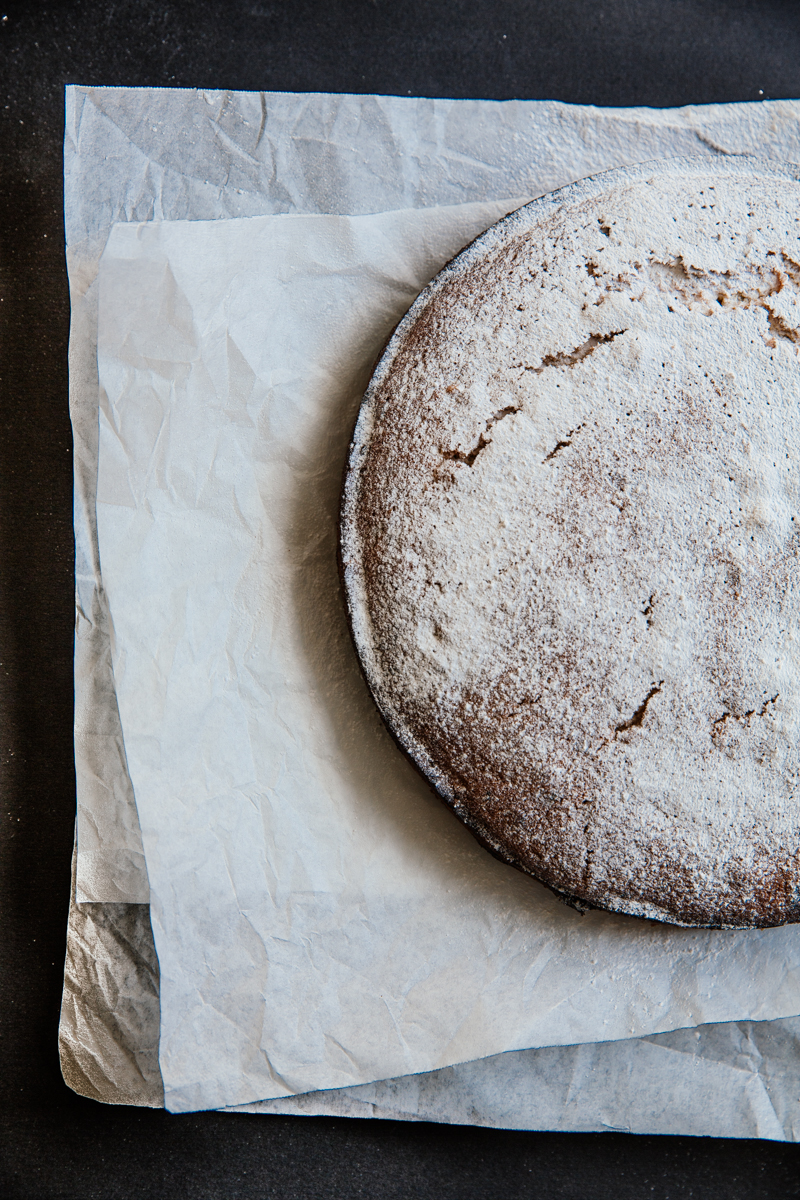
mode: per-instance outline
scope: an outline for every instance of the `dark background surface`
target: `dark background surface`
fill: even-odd
[[[201,1114],[177,1117],[154,1111],[106,1107],[73,1095],[61,1081],[56,1050],[75,802],[72,751],[72,622],[71,443],[67,399],[68,301],[62,220],[61,147],[65,83],[368,92],[460,97],[535,98],[604,105],[673,105],[800,96],[800,0],[301,0],[156,3],[152,0],[29,2],[0,7],[0,622],[0,812],[2,883],[0,1088],[2,1095],[0,1194],[10,1198],[225,1198],[452,1198],[571,1200],[785,1200],[800,1196],[800,1150],[765,1142],[595,1134],[510,1133],[419,1124]]]

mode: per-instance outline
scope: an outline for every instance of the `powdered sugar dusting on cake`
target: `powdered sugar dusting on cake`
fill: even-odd
[[[496,226],[443,271],[402,322],[372,380],[353,439],[342,509],[342,564],[351,625],[368,684],[393,734],[444,798],[493,851],[572,897],[602,907],[686,924],[765,925],[800,919],[800,647],[798,643],[800,514],[800,190],[794,170],[748,161],[684,160],[612,172],[533,203]]]

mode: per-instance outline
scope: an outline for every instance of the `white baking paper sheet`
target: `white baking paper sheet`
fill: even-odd
[[[332,1115],[430,1121],[511,1129],[681,1134],[796,1141],[800,1130],[800,1019],[717,1024],[632,1040],[512,1052],[424,1074],[383,1081],[341,1091],[272,1100],[234,1110],[266,1114]]]
[[[335,562],[341,466],[369,369],[394,323],[440,264],[506,207],[494,204],[349,217],[300,216],[116,225],[100,263],[98,350],[101,406],[97,513],[100,559],[113,627],[112,658],[127,759],[142,830],[161,980],[161,1066],[167,1106],[181,1112],[422,1071],[523,1047],[625,1038],[711,1021],[789,1016],[800,1010],[800,931],[794,928],[744,932],[682,930],[598,912],[581,917],[543,888],[491,858],[433,797],[387,736],[360,677],[345,623]]]
[[[149,891],[133,795],[125,774],[123,741],[115,702],[105,599],[97,553],[94,500],[97,466],[96,269],[112,223],[170,219],[214,220],[271,213],[359,214],[535,196],[598,170],[670,155],[759,153],[792,162],[800,159],[800,105],[793,101],[686,107],[678,110],[606,109],[549,102],[452,100],[344,95],[69,87],[66,94],[65,171],[65,218],[72,312],[70,351],[70,404],[75,438],[77,591],[76,670],[76,767],[78,791],[78,901],[147,902]]]
[[[482,102],[403,101],[353,97],[257,97],[232,94],[209,96],[193,93],[84,92],[76,89],[72,96],[73,131],[78,131],[72,183],[86,183],[86,166],[102,145],[126,149],[129,161],[138,154],[146,161],[141,171],[129,177],[127,191],[118,185],[125,171],[101,173],[90,188],[73,186],[68,204],[68,226],[78,233],[71,250],[71,277],[76,313],[73,343],[73,409],[91,413],[92,361],[85,348],[91,343],[92,309],[97,294],[92,275],[110,217],[150,216],[166,197],[167,209],[206,210],[199,215],[218,218],[228,212],[285,208],[337,211],[342,198],[351,200],[352,211],[363,211],[389,183],[374,171],[377,160],[393,153],[404,155],[410,129],[416,140],[414,166],[405,173],[417,173],[415,189],[404,179],[405,194],[412,204],[431,202],[430,180],[442,190],[455,187],[460,199],[471,193],[503,195],[497,169],[497,133],[504,127],[513,134],[504,148],[508,162],[514,159],[514,149],[523,140],[521,159],[528,155],[525,173],[513,177],[529,184],[517,194],[545,190],[530,183],[544,178],[561,152],[561,174],[544,183],[564,182],[595,167],[652,156],[635,152],[647,144],[663,149],[670,140],[684,153],[692,142],[696,149],[752,150],[754,142],[778,150],[779,157],[800,157],[790,151],[797,142],[797,108],[791,105],[736,106],[662,114],[571,109],[560,105],[498,105]],[[118,721],[108,720],[105,727],[95,717],[84,726],[94,736],[99,766],[87,773],[97,784],[94,794],[84,788],[84,816],[89,818],[89,833],[85,838],[79,825],[79,840],[94,857],[84,879],[97,898],[146,898],[146,878],[142,870],[141,850],[129,784],[125,783],[124,754]],[[180,147],[216,139],[230,157],[241,158],[242,146],[223,136],[227,124],[258,156],[270,119],[276,132],[268,144],[284,162],[302,158],[310,127],[326,146],[321,161],[306,153],[304,186],[293,196],[282,184],[280,173],[254,170],[247,187],[218,186],[220,181],[200,181],[210,161],[195,154],[190,162],[181,163]],[[82,606],[94,646],[85,661],[102,665],[105,611],[96,555],[87,552],[83,583],[91,601]],[[78,499],[84,503],[86,544],[92,547],[92,422],[76,420],[76,435],[83,435],[84,484],[78,479]],[[466,130],[483,155],[471,180],[453,146]],[[375,128],[394,121],[394,139],[374,139]],[[106,687],[97,690],[107,714],[113,709]],[[75,338],[79,317],[84,319],[89,336]],[[455,1104],[452,1118],[427,1110],[435,1119],[461,1119]],[[521,1100],[522,1121],[537,1121]],[[106,665],[94,672],[111,680],[113,700],[113,678]],[[260,112],[260,134],[252,141],[256,112]],[[340,156],[340,172],[327,170],[336,154]],[[569,170],[582,160],[594,159],[587,169]],[[326,188],[332,203],[318,203]],[[75,383],[89,384],[77,398]],[[431,128],[438,130],[438,141],[430,137]],[[420,157],[425,160],[425,171],[418,171]],[[425,126],[426,138],[420,138],[420,124]],[[601,1053],[612,1052],[616,1047],[605,1046]],[[580,1120],[573,1113],[563,1120]],[[477,1108],[474,1119],[483,1121]],[[111,162],[125,158],[118,153]]]
[[[523,1129],[590,1130],[796,1140],[800,1131],[800,1018],[710,1025],[638,1039],[512,1052],[436,1071],[339,1090],[315,1092],[224,1110],[265,1115],[331,1116],[429,1121]],[[73,892],[60,1038],[62,1068],[68,1083],[79,1093],[107,1103],[163,1106],[163,1091],[158,1063],[158,966],[152,943],[146,904],[76,904]]]

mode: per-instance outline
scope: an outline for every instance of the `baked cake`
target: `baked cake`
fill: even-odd
[[[652,163],[602,174],[533,202],[492,227],[443,270],[417,300],[390,340],[364,398],[350,450],[342,502],[340,558],[352,634],[368,685],[394,738],[445,801],[490,851],[577,903],[685,925],[767,926],[800,920],[800,559],[800,170],[752,159],[705,159]]]

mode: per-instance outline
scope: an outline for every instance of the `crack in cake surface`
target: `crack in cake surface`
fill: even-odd
[[[499,421],[508,416],[520,411],[519,407],[509,405],[495,413],[487,422],[485,429],[480,435],[477,443],[473,450],[467,453],[457,450],[447,451],[441,450],[442,457],[447,460],[461,462],[472,467],[481,451],[491,444],[491,440],[485,436]]]
[[[544,355],[539,366],[531,366],[522,364],[522,369],[527,372],[531,372],[538,375],[551,368],[566,367],[573,367],[593,353],[599,347],[612,341],[628,331],[623,329],[612,331],[604,334],[593,333],[582,343],[571,351],[567,352],[560,352]]]
[[[633,728],[642,726],[649,704],[653,697],[660,693],[664,684],[664,680],[660,680],[658,684],[654,684],[649,691],[642,702],[630,718],[615,726],[613,740],[616,740],[619,734],[627,731]]]

